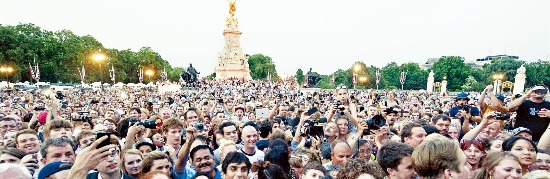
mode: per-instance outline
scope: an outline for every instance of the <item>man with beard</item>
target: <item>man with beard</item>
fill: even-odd
[[[411,156],[413,152],[413,148],[405,144],[396,142],[388,142],[381,147],[378,152],[377,157],[377,161],[380,165],[386,174],[388,179],[412,179],[416,178],[416,174],[414,170],[412,165]]]
[[[110,135],[110,143],[116,145],[116,147],[114,148],[109,149],[110,153],[105,159],[106,160],[101,161],[96,167],[97,172],[92,172],[88,174],[86,178],[89,179],[99,179],[97,178],[106,179],[135,179],[135,178],[122,172],[121,168],[119,167],[121,166],[120,161],[120,157],[121,147],[118,138],[114,135]]]
[[[197,173],[208,173],[210,177],[211,178],[218,179],[222,179],[222,172],[218,170],[215,166],[214,154],[212,149],[209,146],[205,145],[201,145],[197,146],[191,150],[190,155],[192,162],[193,166],[194,166]]]
[[[245,154],[251,163],[252,163],[263,160],[265,155],[263,151],[261,151],[256,148],[256,144],[259,138],[258,133],[255,127],[251,125],[248,125],[243,127],[242,135],[241,138],[244,143],[244,144],[240,151],[241,152]]]
[[[389,127],[397,127],[393,125],[395,124],[397,120],[397,117],[398,111],[394,110],[394,108],[390,108],[392,107],[386,109],[386,120]]]
[[[401,131],[402,142],[414,148],[421,144],[427,134],[423,127],[420,124],[416,123],[410,123],[405,125]]]
[[[527,128],[532,131],[533,141],[538,142],[544,132],[549,125],[550,121],[550,102],[543,100],[549,90],[543,86],[537,86],[532,89],[525,95],[509,103],[508,108],[512,111],[517,111],[516,121],[514,127],[514,128],[523,127]]]
[[[457,114],[461,114],[460,111],[463,110],[467,110],[467,112],[471,114],[472,117],[478,117],[480,116],[480,112],[478,108],[476,107],[470,107],[468,103],[469,99],[467,94],[463,92],[459,94],[458,94],[456,98],[456,102],[457,106],[454,107],[449,110],[450,117],[454,117],[461,118],[461,123],[463,123],[464,118],[463,120],[462,116],[457,116]]]
[[[440,135],[447,136],[448,138],[448,133],[447,135],[450,126],[451,120],[448,116],[444,114],[439,114],[441,115],[434,116],[432,119],[432,125],[434,125],[438,130]]]
[[[21,150],[28,154],[32,154],[36,153],[40,150],[40,146],[41,144],[36,132],[34,130],[30,129],[27,129],[17,132],[16,137],[16,147]]]

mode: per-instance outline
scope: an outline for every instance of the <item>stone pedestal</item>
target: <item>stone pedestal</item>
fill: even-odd
[[[494,87],[493,92],[495,94],[499,94],[500,92],[500,80],[495,80],[493,86]]]
[[[235,78],[251,80],[252,79],[250,73],[248,62],[248,57],[244,54],[242,49],[240,45],[240,36],[242,33],[238,27],[238,21],[236,17],[234,17],[234,13],[236,10],[234,0],[230,4],[230,17],[227,18],[226,23],[226,28],[223,33],[225,40],[225,44],[223,49],[220,53],[218,60],[218,64],[215,70],[216,72],[216,79],[221,80],[231,78]]]
[[[445,80],[444,79],[441,83],[441,93],[446,93],[447,91],[447,81]]]
[[[427,89],[426,87],[427,92],[432,93],[434,88],[434,74],[433,69],[429,74],[427,85]]]
[[[522,65],[521,67],[517,69],[517,73],[515,77],[514,87],[513,92],[513,94],[522,94],[524,91],[526,81],[526,77],[525,72],[526,72],[526,68]]]

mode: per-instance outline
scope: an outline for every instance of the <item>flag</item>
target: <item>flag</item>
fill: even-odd
[[[112,65],[112,69],[110,71],[110,77],[114,84],[115,80],[115,74],[114,65]]]
[[[36,70],[35,74],[35,78],[36,82],[38,82],[40,78],[40,73],[38,64],[37,64],[35,60],[35,70]]]
[[[376,84],[379,84],[380,80],[380,74],[378,70],[377,69],[376,76]]]
[[[84,83],[85,79],[85,69],[83,65],[82,67],[79,71],[78,70],[79,74],[81,80],[81,83]]]
[[[403,84],[405,83],[406,75],[407,74],[403,71],[402,70],[400,77],[400,83]]]
[[[31,79],[34,79],[35,77],[35,75],[32,67],[29,61],[28,66],[29,64],[29,68]],[[32,83],[32,80],[31,81]]]
[[[143,79],[143,70],[140,66],[139,75],[139,83],[142,83]]]

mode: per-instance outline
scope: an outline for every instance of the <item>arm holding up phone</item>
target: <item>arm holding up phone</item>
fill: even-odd
[[[73,166],[69,172],[67,178],[86,178],[89,171],[94,169],[98,164],[105,160],[108,155],[113,153],[109,150],[112,148],[116,148],[116,145],[112,144],[102,147],[98,149],[96,148],[103,142],[109,139],[108,136],[103,136],[97,140],[92,143],[89,147],[87,147],[78,154],[76,158]]]

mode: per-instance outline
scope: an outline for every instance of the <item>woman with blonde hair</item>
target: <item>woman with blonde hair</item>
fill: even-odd
[[[135,149],[128,149],[121,153],[122,168],[123,172],[136,178],[140,178],[142,173],[142,164],[144,156],[143,155],[139,150]]]
[[[522,173],[522,169],[520,164],[518,161],[517,157],[509,152],[493,152],[488,155],[480,171],[474,177],[474,179],[486,179],[488,178],[493,179],[497,179],[512,178],[517,179],[521,178]]]

